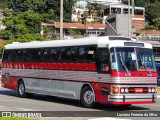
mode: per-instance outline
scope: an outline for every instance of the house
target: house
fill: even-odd
[[[68,37],[68,36],[72,37],[72,35],[66,32],[70,29],[79,30],[83,36],[84,34],[86,35],[87,33],[87,36],[96,35],[100,35],[105,33],[106,25],[107,24],[95,23],[89,23],[85,24],[79,23],[65,23],[64,21],[63,26],[64,37]],[[55,22],[54,24],[50,24],[42,23],[41,26],[42,26],[41,35],[43,35],[43,27],[46,26],[54,27],[55,33],[55,34],[59,35],[60,31],[60,22]]]

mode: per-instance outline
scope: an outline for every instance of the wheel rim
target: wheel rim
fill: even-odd
[[[25,89],[23,84],[20,84],[19,89],[19,94],[22,95],[24,94],[24,91]]]
[[[84,99],[85,103],[90,104],[92,104],[94,101],[94,94],[91,90],[87,90],[84,94]]]

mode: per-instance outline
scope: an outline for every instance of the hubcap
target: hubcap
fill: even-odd
[[[90,90],[89,90],[85,92],[84,95],[84,101],[88,104],[92,104],[94,101],[94,93]]]
[[[21,84],[20,83],[19,90],[20,95],[23,95],[24,93],[24,86],[25,85]]]

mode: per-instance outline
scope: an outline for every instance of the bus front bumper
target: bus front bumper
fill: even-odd
[[[113,94],[111,95],[109,95],[108,100],[110,104],[152,104],[156,102],[157,95],[155,94],[116,94],[118,95]]]

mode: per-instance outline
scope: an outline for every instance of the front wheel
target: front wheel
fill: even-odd
[[[82,89],[80,98],[81,104],[85,107],[89,107],[87,108],[94,107],[95,107],[96,103],[95,102],[95,95],[93,91],[89,86],[86,86]]]

